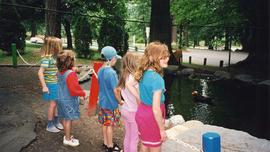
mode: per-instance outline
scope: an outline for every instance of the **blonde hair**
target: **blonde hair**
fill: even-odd
[[[122,69],[119,80],[118,86],[121,88],[125,88],[125,86],[126,78],[130,75],[128,74],[134,75],[137,69],[139,60],[141,58],[142,54],[143,53],[135,52],[127,52],[124,56],[122,60],[122,65],[121,69]]]
[[[75,65],[75,53],[71,50],[63,50],[62,52],[61,50],[57,56],[57,67],[60,72],[63,72],[65,70],[72,69]]]
[[[61,39],[56,37],[50,36],[48,38],[47,36],[44,40],[44,44],[42,48],[43,54],[45,56],[49,56],[54,55],[52,56],[57,56],[57,55],[61,50],[62,52],[62,43]]]
[[[161,75],[163,75],[162,67],[160,65],[160,59],[168,57],[170,55],[168,49],[168,47],[164,44],[157,41],[156,41],[149,43],[149,44],[145,49],[144,55],[143,56],[140,61],[140,65],[138,69],[135,74],[135,79],[138,81],[142,78],[143,74],[147,69],[151,67],[154,70]]]

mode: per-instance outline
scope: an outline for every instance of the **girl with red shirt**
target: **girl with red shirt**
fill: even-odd
[[[74,138],[71,134],[72,125],[72,121],[80,118],[79,101],[79,97],[85,97],[85,93],[82,89],[79,84],[78,79],[76,73],[71,69],[74,67],[75,55],[72,50],[63,50],[58,54],[57,61],[57,66],[59,71],[58,78],[58,100],[57,98],[58,114],[60,119],[63,119],[63,122],[65,135],[63,138],[63,144],[65,145],[74,146],[78,146],[79,144],[79,140]]]

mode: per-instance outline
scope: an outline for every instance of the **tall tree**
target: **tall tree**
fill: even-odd
[[[170,53],[171,54],[172,54],[171,43],[172,34],[171,36],[172,28],[172,24],[170,12],[170,0],[151,0],[151,10],[150,29],[150,42],[155,41],[159,41],[166,44],[168,46]],[[175,64],[177,62],[175,58],[172,56],[171,55],[169,63],[171,64]]]
[[[243,35],[247,42],[244,47],[249,53],[249,55],[247,59],[240,63],[238,64],[251,69],[264,73],[265,75],[269,77],[270,75],[269,71],[270,63],[269,57],[270,53],[269,42],[269,0],[254,1],[252,0],[240,0],[240,5],[241,3],[243,13],[247,16],[248,20],[248,22],[246,22],[247,34]]]
[[[46,12],[45,15],[46,33],[45,35],[48,36],[55,36],[60,38],[61,36],[61,17],[58,11],[60,7],[61,3],[61,0],[46,0],[45,3]]]

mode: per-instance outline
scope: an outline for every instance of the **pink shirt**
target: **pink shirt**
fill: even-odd
[[[138,105],[137,104],[136,97],[129,91],[127,87],[124,87],[126,88],[121,90],[121,94],[125,102],[121,108],[122,108],[130,112],[136,112],[137,110]],[[126,81],[130,80],[134,80],[134,78],[131,74],[127,77]],[[138,82],[135,87],[136,88],[138,89]]]

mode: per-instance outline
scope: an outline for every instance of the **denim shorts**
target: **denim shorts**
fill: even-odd
[[[54,102],[57,98],[57,94],[58,86],[57,84],[46,84],[46,85],[48,88],[49,92],[43,92],[43,98],[45,101],[49,101],[54,100]]]
[[[79,100],[77,97],[77,100],[71,100],[57,101],[58,116],[60,119],[69,120],[76,120],[80,118]]]

